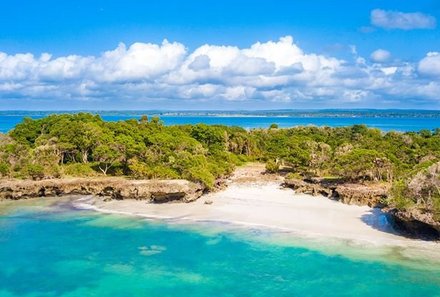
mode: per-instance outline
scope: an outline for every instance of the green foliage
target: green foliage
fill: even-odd
[[[198,124],[193,126],[191,130],[191,136],[198,141],[205,145],[209,147],[213,147],[214,146],[218,149],[222,149],[225,144],[225,137],[224,128],[217,126],[211,126],[204,124]]]
[[[409,191],[408,188],[407,183],[403,180],[398,180],[393,183],[390,193],[390,202],[398,208],[401,209],[405,209],[413,205],[411,198],[407,196]]]
[[[176,179],[180,177],[178,173],[174,170],[172,168],[161,165],[148,166],[147,164],[138,161],[136,158],[130,161],[129,167],[132,175],[137,178],[157,179],[161,178],[162,179]]]
[[[206,168],[202,167],[194,167],[186,169],[183,173],[183,178],[187,179],[191,181],[198,182],[210,189],[214,187],[215,179],[214,175]]]
[[[33,146],[37,138],[41,133],[42,129],[41,121],[39,120],[34,120],[30,118],[24,118],[23,122],[18,124],[13,130],[10,135],[17,141],[22,144],[27,144],[25,145]]]
[[[271,173],[275,173],[278,172],[279,168],[280,168],[279,163],[275,162],[277,161],[269,160],[270,161],[266,162],[265,168],[267,172]]]
[[[28,164],[26,168],[27,172],[27,173],[32,179],[37,180],[41,179],[45,177],[44,167],[42,165],[38,164]]]
[[[296,179],[301,180],[304,178],[301,175],[295,172],[291,172],[287,174],[286,177],[288,179]]]
[[[10,172],[10,167],[7,163],[3,162],[0,162],[0,177],[5,177],[9,176]]]
[[[367,179],[372,180],[374,179],[379,180],[386,179],[386,175],[384,176],[381,169],[389,163],[383,154],[375,150],[365,149],[354,149],[349,152],[338,157],[336,160],[339,175],[342,175],[346,177],[351,180],[363,180]]]
[[[91,168],[91,164],[75,163],[71,163],[63,166],[62,167],[62,171],[63,175],[67,176],[88,177],[96,176],[97,172]]]
[[[272,123],[269,128],[270,129],[278,129],[279,128],[278,124],[274,123]]]

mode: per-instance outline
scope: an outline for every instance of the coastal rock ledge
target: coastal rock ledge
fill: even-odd
[[[377,207],[381,208],[384,207],[383,201],[386,199],[388,190],[387,186],[383,184],[369,184],[369,185],[349,183],[345,183],[339,180],[320,178],[315,178],[300,180],[302,179],[296,179],[286,178],[284,181],[284,186],[294,189],[298,193],[310,194],[315,196],[320,195],[339,201],[346,204],[357,205],[367,205],[371,207]]]
[[[109,197],[113,199],[143,199],[153,203],[161,203],[173,201],[186,202],[190,202],[199,198],[203,193],[204,188],[200,185],[186,180],[132,180],[120,178],[107,177],[109,178],[82,178],[60,179],[52,179],[36,181],[22,180],[8,180],[0,181],[0,199],[10,199],[15,200],[27,198],[78,194],[79,195],[95,195]]]

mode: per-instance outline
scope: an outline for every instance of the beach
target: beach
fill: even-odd
[[[277,230],[294,234],[301,237],[326,239],[337,239],[375,246],[391,246],[425,248],[439,248],[437,243],[411,239],[402,236],[395,232],[386,214],[379,209],[366,206],[347,205],[322,196],[314,196],[296,193],[291,189],[282,187],[282,177],[273,175],[265,175],[263,166],[257,164],[239,168],[229,180],[225,189],[205,195],[192,203],[171,203],[155,204],[140,200],[127,199],[123,200],[110,200],[92,196],[83,197],[74,202],[75,207],[95,210],[104,213],[113,213],[138,216],[153,219],[171,220],[177,222],[184,222],[225,223],[235,225]]]

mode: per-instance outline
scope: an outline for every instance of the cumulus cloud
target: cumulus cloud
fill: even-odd
[[[440,85],[436,78],[440,76],[440,54],[436,52],[430,53],[418,63],[400,62],[389,63],[390,53],[380,48],[371,54],[372,63],[361,57],[353,46],[353,59],[348,61],[315,53],[307,53],[296,44],[290,35],[275,41],[258,42],[247,48],[206,44],[190,52],[182,43],[165,41],[160,44],[144,43],[135,43],[129,46],[122,44],[97,56],[72,55],[53,58],[49,53],[38,56],[29,53],[12,55],[0,52],[0,99],[4,102],[26,98],[43,98],[49,100],[91,101],[95,100],[117,102],[136,100],[152,101],[157,100],[188,100],[192,102],[253,101],[305,103],[314,106],[321,106],[325,102],[369,105],[382,98],[401,100],[408,98],[419,98],[428,102],[438,102]]]
[[[431,76],[435,76],[440,77],[440,53],[438,52],[430,52],[419,62],[418,66],[418,70],[421,74]]]
[[[385,62],[389,60],[391,56],[391,54],[389,51],[382,49],[378,49],[371,53],[370,57],[372,61],[380,63]]]
[[[371,11],[371,24],[374,26],[387,29],[400,29],[404,30],[421,29],[432,29],[436,27],[436,21],[435,17],[419,12],[414,12],[408,13],[396,11],[388,11],[380,9],[375,9]]]
[[[199,70],[208,69],[210,65],[210,60],[209,56],[205,55],[199,55],[201,56],[197,56],[188,66],[191,70],[197,71]]]

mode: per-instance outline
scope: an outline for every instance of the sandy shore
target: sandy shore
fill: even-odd
[[[141,200],[117,200],[105,201],[101,198],[90,196],[84,197],[74,202],[75,207],[90,209],[106,213],[110,213],[139,216],[151,219],[164,219],[179,223],[188,223],[206,224],[219,223],[252,228],[276,230],[281,234],[282,241],[296,238],[311,239],[316,242],[331,241],[341,247],[352,246],[356,252],[363,246],[370,246],[382,249],[386,248],[390,254],[405,258],[422,257],[438,260],[440,244],[436,242],[429,242],[402,237],[394,231],[385,214],[379,210],[365,206],[346,205],[321,196],[314,196],[303,194],[296,194],[293,190],[281,187],[282,177],[261,174],[265,168],[257,164],[238,169],[229,181],[228,187],[224,190],[203,196],[196,201],[189,203],[152,204]]]
[[[420,243],[420,241],[408,239],[394,233],[386,217],[380,210],[362,206],[347,205],[322,197],[315,197],[303,194],[295,194],[292,190],[281,188],[278,182],[269,182],[262,184],[232,184],[225,190],[207,195],[192,203],[151,204],[141,200],[114,200],[106,202],[100,198],[86,197],[74,202],[78,208],[89,208],[103,212],[142,216],[148,218],[199,221],[222,222],[279,229],[292,232],[309,237],[326,237],[360,241],[378,245],[387,245],[406,246]],[[206,204],[207,200],[213,204]]]

